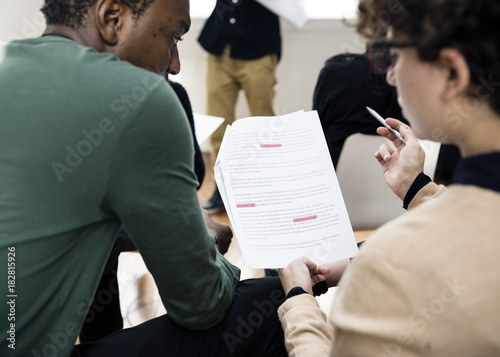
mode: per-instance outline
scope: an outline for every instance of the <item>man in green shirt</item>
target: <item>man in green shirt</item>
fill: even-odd
[[[279,279],[262,279],[238,283],[240,271],[216,252],[214,238],[207,231],[197,198],[197,182],[193,170],[193,142],[185,114],[176,96],[163,77],[178,60],[176,43],[190,27],[188,0],[46,0],[43,10],[48,24],[44,35],[40,38],[12,42],[0,48],[0,247],[1,281],[7,300],[0,309],[5,337],[0,340],[1,355],[14,356],[163,356],[286,355],[276,309],[283,297]],[[133,238],[157,284],[168,314],[137,327],[121,331],[99,342],[73,347],[118,230],[122,223]]]

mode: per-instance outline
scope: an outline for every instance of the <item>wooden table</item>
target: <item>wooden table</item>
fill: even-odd
[[[354,231],[355,239],[356,237],[356,242],[359,243],[365,241],[373,232],[373,230],[363,230],[361,231]]]

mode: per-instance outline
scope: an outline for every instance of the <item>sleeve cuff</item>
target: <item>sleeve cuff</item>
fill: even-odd
[[[293,287],[289,292],[286,297],[286,299],[288,299],[295,296],[303,294],[309,294],[301,287]]]
[[[321,282],[317,283],[313,286],[313,295],[315,296],[319,296],[327,292],[328,291],[328,287],[325,280]]]
[[[312,295],[308,294],[300,294],[300,296],[296,298],[292,299],[287,299],[278,309],[278,315],[280,320],[283,321],[285,315],[286,315],[291,311],[297,309],[301,310],[305,307],[308,312],[312,312],[316,311],[316,308],[319,308],[319,304],[317,300]],[[303,316],[301,316],[301,320],[303,320]]]
[[[403,203],[403,207],[404,209],[408,209],[408,207],[411,202],[417,193],[425,186],[432,181],[429,176],[425,175],[422,171],[416,178],[412,184],[405,197]]]

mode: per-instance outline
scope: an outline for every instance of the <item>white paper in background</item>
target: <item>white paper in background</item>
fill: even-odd
[[[212,116],[207,115],[198,113],[193,113],[195,128],[195,134],[199,145],[201,146],[211,135],[224,121],[224,118]]]
[[[262,5],[267,8],[278,16],[282,18],[290,23],[297,28],[302,28],[307,21],[307,17],[303,8],[294,0],[255,0]]]
[[[326,143],[317,112],[308,112],[300,112],[278,117],[255,117],[240,119],[227,127],[215,166],[215,178],[228,215],[246,261],[252,268],[282,268],[298,257],[307,256],[320,265],[354,256],[357,252],[357,245]]]

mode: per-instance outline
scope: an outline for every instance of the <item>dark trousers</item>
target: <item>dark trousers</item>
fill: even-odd
[[[80,342],[85,342],[96,341],[110,334],[123,328],[123,320],[120,307],[118,279],[117,278],[118,260],[116,260],[116,265],[108,272],[103,273],[94,298],[79,335]]]
[[[123,328],[123,321],[120,308],[119,291],[119,287],[117,278],[118,264],[119,260],[118,258],[127,239],[127,233],[122,225],[117,233],[114,245],[107,262],[103,273],[80,333],[80,342],[87,342],[96,341],[110,334]]]
[[[176,356],[182,357],[199,356],[207,357],[242,356],[257,357],[274,356],[288,356],[284,344],[284,335],[277,314],[277,310],[285,297],[278,277],[243,280],[237,286],[234,301],[221,322],[214,327],[203,331],[195,331],[181,327],[166,315],[153,319],[135,327],[122,330],[114,333],[96,342],[84,343],[76,346],[71,357],[135,357]]]

